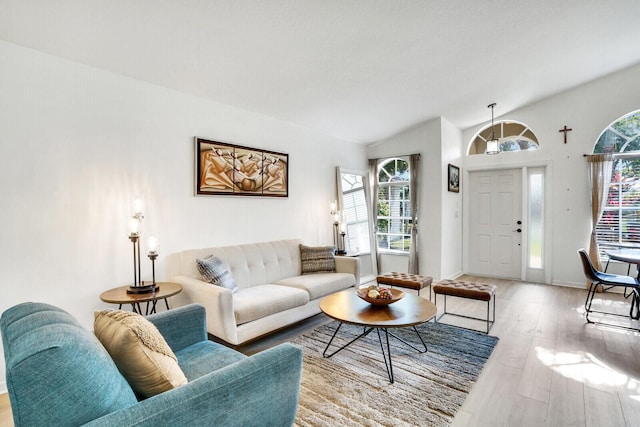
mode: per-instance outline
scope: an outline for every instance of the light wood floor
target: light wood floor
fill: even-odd
[[[453,423],[453,427],[472,426],[640,426],[640,333],[610,327],[587,325],[583,317],[585,290],[465,276],[461,279],[497,284],[497,318],[490,334],[500,338],[496,348]],[[327,321],[324,316],[320,315],[266,338],[241,347],[240,351],[251,354],[290,339]],[[448,310],[483,317],[486,313],[486,304],[451,298],[447,302]],[[603,298],[607,309],[624,313],[628,311],[628,303],[620,295],[608,293],[598,295],[597,299]],[[13,426],[7,395],[0,395],[0,426]],[[447,316],[443,321],[469,327],[484,328],[484,323]],[[442,296],[437,303],[442,305]]]

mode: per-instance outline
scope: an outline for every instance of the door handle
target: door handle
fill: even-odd
[[[520,228],[517,229],[512,231],[520,233],[522,232],[522,229]]]

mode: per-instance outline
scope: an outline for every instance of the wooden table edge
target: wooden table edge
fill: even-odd
[[[126,285],[110,289],[104,292],[100,295],[100,299],[104,302],[112,304],[129,304],[139,302],[144,302],[168,298],[176,295],[182,291],[183,289],[182,285],[172,282],[157,282],[158,286],[160,287],[160,291],[146,294],[127,294],[126,291],[130,285]],[[174,290],[169,291],[164,295],[162,287],[164,285],[176,286]],[[108,293],[115,293],[118,291],[122,291],[123,293],[117,297],[109,297]]]

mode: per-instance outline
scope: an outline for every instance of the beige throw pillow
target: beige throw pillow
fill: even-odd
[[[109,353],[120,371],[130,384],[133,390],[145,397],[153,396],[187,383],[187,379],[179,366],[175,355],[158,330],[153,324],[139,314],[117,310],[109,309],[95,312],[94,333]]]

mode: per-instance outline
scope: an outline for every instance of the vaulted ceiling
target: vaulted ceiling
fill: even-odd
[[[496,116],[640,62],[640,0],[454,0],[222,0],[0,0],[0,39],[81,63],[290,122],[346,140],[364,143],[380,140],[430,118],[443,116],[462,129],[488,120],[490,113],[486,105],[497,101]]]

